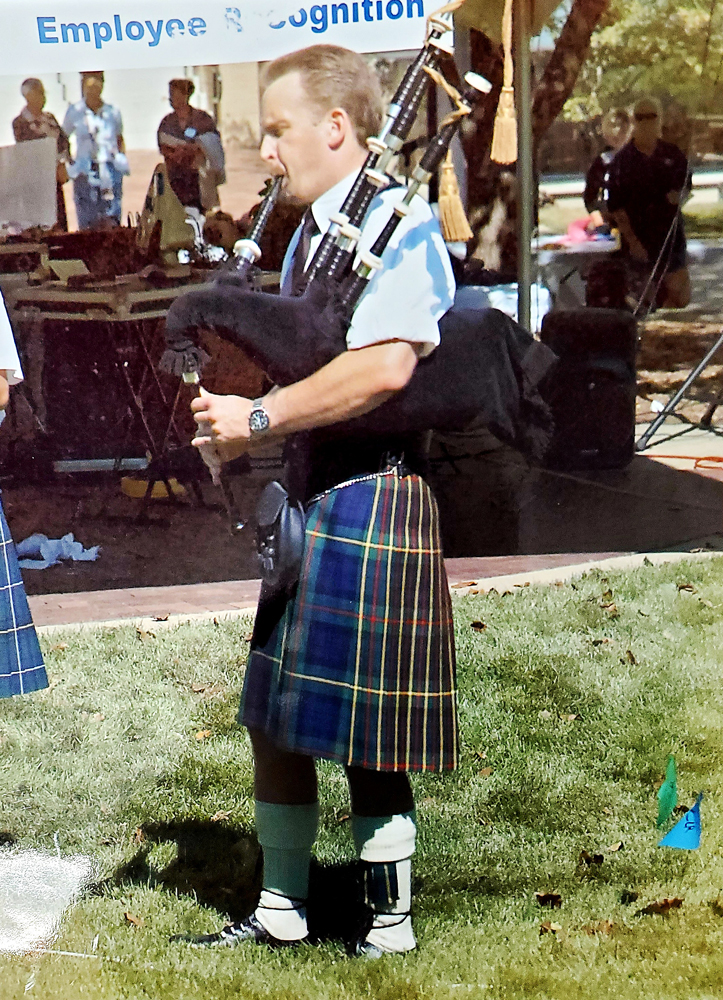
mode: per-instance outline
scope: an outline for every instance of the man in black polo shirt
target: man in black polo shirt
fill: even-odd
[[[690,185],[687,159],[678,147],[661,139],[661,117],[659,107],[655,101],[646,98],[637,102],[634,109],[632,138],[616,155],[610,166],[608,186],[608,206],[611,218],[620,231],[624,249],[632,260],[654,272],[654,283],[660,282],[659,305],[666,308],[682,308],[690,302],[690,281],[686,261],[686,242],[680,206]]]

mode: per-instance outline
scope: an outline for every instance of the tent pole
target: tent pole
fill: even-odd
[[[531,0],[516,0],[514,11],[516,84],[518,135],[518,154],[517,169],[518,191],[518,322],[529,331],[531,324],[531,300],[532,266],[531,244],[533,225],[533,165],[531,67],[530,48],[531,26]]]

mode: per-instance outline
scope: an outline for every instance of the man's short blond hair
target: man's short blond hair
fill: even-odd
[[[309,98],[322,114],[338,106],[346,111],[355,129],[357,139],[362,146],[368,137],[378,134],[381,127],[382,113],[381,89],[377,77],[362,57],[353,51],[337,46],[320,44],[301,49],[273,60],[264,68],[261,79],[262,91],[278,79],[294,72],[300,72],[304,88]]]

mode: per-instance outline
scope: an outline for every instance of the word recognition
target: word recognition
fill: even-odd
[[[204,35],[207,29],[206,21],[201,17],[191,17],[185,22],[179,18],[140,21],[136,20],[123,21],[120,15],[114,14],[111,25],[110,21],[91,22],[58,22],[55,16],[40,16],[36,17],[39,40],[41,44],[91,43],[91,37],[97,49],[102,49],[104,44],[113,41],[122,42],[126,39],[133,42],[146,41],[150,48],[158,46],[164,34],[169,38],[181,37],[187,33],[193,37]]]
[[[288,18],[288,24],[297,28],[305,26],[310,21],[312,33],[325,33],[329,26],[329,12],[332,25],[354,23],[380,21],[386,19],[397,20],[405,16],[408,18],[424,16],[422,0],[406,0],[406,5],[400,0],[353,0],[349,3],[345,2],[317,4],[311,7],[308,13],[303,7]],[[286,19],[268,25],[276,30],[283,28],[287,23]]]

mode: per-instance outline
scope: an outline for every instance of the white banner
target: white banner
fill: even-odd
[[[345,0],[315,3],[310,0],[236,0],[237,5],[207,0],[0,0],[0,57],[3,75],[100,69],[104,70],[187,65],[204,65],[263,61],[314,43],[335,43],[363,52],[417,49],[423,44],[425,17],[439,5],[439,0]]]

